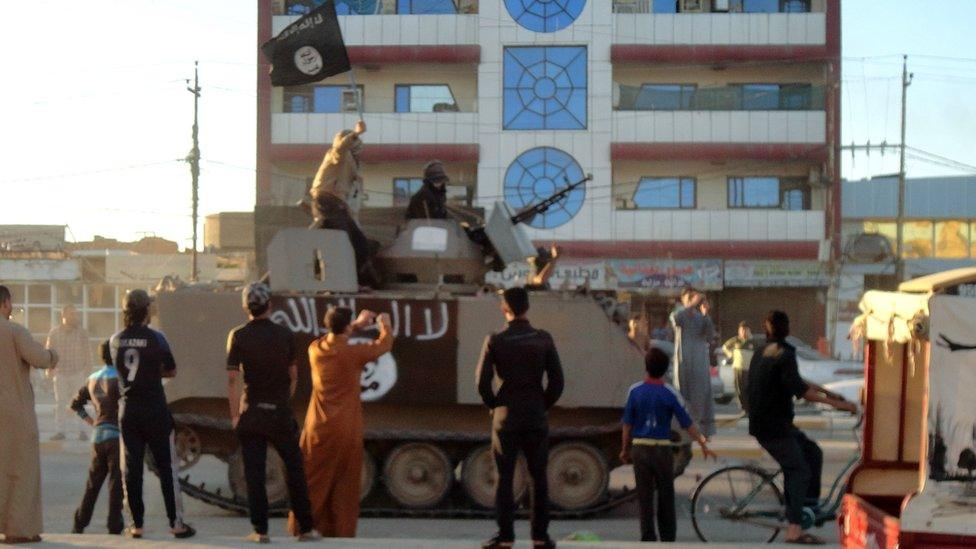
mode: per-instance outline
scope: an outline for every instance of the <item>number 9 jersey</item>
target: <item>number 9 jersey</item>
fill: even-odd
[[[127,328],[113,336],[110,340],[111,355],[118,372],[121,397],[124,402],[131,405],[157,405],[166,406],[166,399],[162,384],[162,377],[171,377],[175,374],[176,364],[169,345],[163,334],[143,324]]]

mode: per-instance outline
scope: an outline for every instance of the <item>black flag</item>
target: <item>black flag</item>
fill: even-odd
[[[350,70],[350,64],[338,21],[333,0],[326,0],[323,4],[285,28],[281,33],[261,46],[262,53],[273,64],[270,74],[272,86],[287,86],[304,84],[318,81]]]

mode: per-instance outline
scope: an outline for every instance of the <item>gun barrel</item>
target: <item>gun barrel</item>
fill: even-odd
[[[587,174],[584,178],[577,182],[571,184],[555,193],[551,196],[534,205],[528,207],[515,214],[511,219],[513,224],[517,224],[525,222],[529,220],[537,214],[545,212],[549,207],[563,199],[576,188],[593,178],[592,174]]]

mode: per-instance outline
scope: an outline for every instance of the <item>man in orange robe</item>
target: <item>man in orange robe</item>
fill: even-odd
[[[355,537],[360,505],[360,488],[364,446],[364,427],[360,394],[363,367],[391,350],[393,342],[389,315],[363,311],[354,322],[352,310],[340,306],[326,313],[325,323],[330,333],[314,341],[309,347],[312,393],[300,442],[303,453],[314,527],[323,537]],[[349,345],[349,335],[374,323],[379,325],[379,338],[367,344]],[[290,515],[289,530],[293,533],[298,531],[297,521]]]

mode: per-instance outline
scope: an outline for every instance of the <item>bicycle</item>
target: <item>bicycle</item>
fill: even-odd
[[[754,464],[736,464],[717,469],[700,481],[691,496],[691,520],[696,533],[702,542],[771,543],[787,525],[785,513],[785,502],[781,485],[782,469],[770,470]],[[840,486],[861,458],[861,442],[858,433],[863,418],[860,414],[852,430],[859,447],[853,457],[838,474],[826,496],[821,499],[816,507],[804,507],[804,516],[801,524],[804,530],[836,519],[844,493]]]

